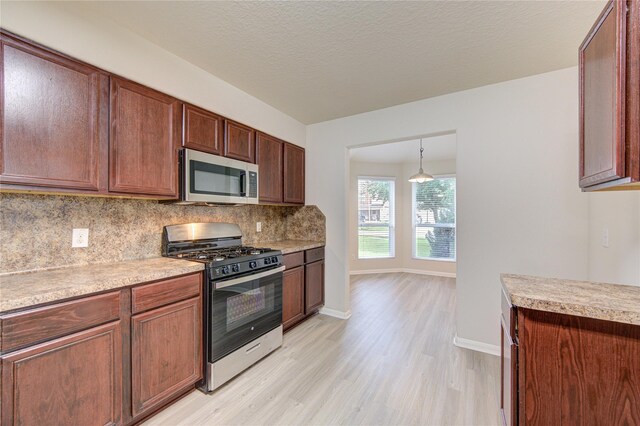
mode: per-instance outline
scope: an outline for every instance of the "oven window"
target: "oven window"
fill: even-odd
[[[227,299],[227,315],[226,320],[227,332],[250,322],[261,316],[266,312],[272,311],[274,306],[274,300],[273,295],[274,293],[273,284],[267,286],[261,287],[232,296]]]
[[[191,160],[191,165],[190,169],[191,177],[191,193],[197,193],[231,196],[242,196],[242,177],[246,171],[243,170]]]

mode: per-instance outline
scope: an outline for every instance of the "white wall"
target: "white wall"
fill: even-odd
[[[593,281],[635,285],[640,286],[640,192],[635,191],[629,192],[614,191],[612,192],[592,193],[588,194],[589,202],[589,280]],[[609,247],[603,247],[602,242],[603,229],[608,229],[609,237]]]
[[[327,217],[327,247],[326,302],[328,308],[344,312],[349,310],[347,244],[344,237],[348,231],[347,206],[349,169],[347,148],[376,142],[401,140],[455,130],[457,137],[458,256],[457,261],[457,332],[460,337],[494,345],[498,345],[499,291],[499,273],[506,272],[586,279],[588,268],[588,196],[580,192],[577,183],[577,107],[578,99],[577,68],[562,70],[420,101],[308,126],[307,133],[307,155],[315,161],[308,163],[307,178],[308,202],[318,205]]]
[[[298,145],[305,146],[306,126],[265,103],[152,43],[125,28],[102,17],[92,16],[71,4],[51,2],[20,2],[2,1],[0,20],[0,25],[5,29],[103,69],[138,82],[199,106],[233,119]]]
[[[454,276],[456,272],[456,262],[446,261],[434,261],[413,259],[412,241],[412,188],[408,178],[417,172],[418,165],[417,161],[412,163],[398,163],[386,164],[350,161],[350,186],[348,199],[349,209],[348,229],[349,247],[349,271],[354,272],[388,270],[409,270],[432,274],[440,274],[446,276]],[[357,234],[358,221],[357,216],[357,180],[359,176],[394,177],[395,183],[395,257],[382,259],[358,259]],[[456,166],[455,160],[447,161],[433,161],[424,163],[424,169],[428,172],[435,175],[444,175],[455,174]],[[428,139],[425,139],[425,146],[428,146]]]

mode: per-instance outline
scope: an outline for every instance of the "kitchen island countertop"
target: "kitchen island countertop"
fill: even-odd
[[[502,289],[512,305],[525,308],[630,324],[640,325],[640,286],[634,286],[602,283],[510,274],[501,274]]]

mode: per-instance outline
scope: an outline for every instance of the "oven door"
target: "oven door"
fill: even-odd
[[[282,321],[282,279],[284,266],[251,274],[245,276],[211,283],[210,300],[208,343],[208,356],[209,362],[213,362],[279,326]]]
[[[258,203],[257,194],[258,166],[256,165],[188,149],[184,149],[182,156],[183,201],[221,203]]]

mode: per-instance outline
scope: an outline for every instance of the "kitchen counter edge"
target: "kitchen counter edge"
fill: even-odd
[[[205,266],[201,263],[161,257],[131,260],[110,263],[63,267],[39,271],[0,274],[0,315],[15,311],[89,295],[187,274],[203,271]]]
[[[636,286],[561,279],[503,273],[500,275],[503,291],[512,305],[523,308],[604,320],[628,324],[640,325],[640,287]]]

